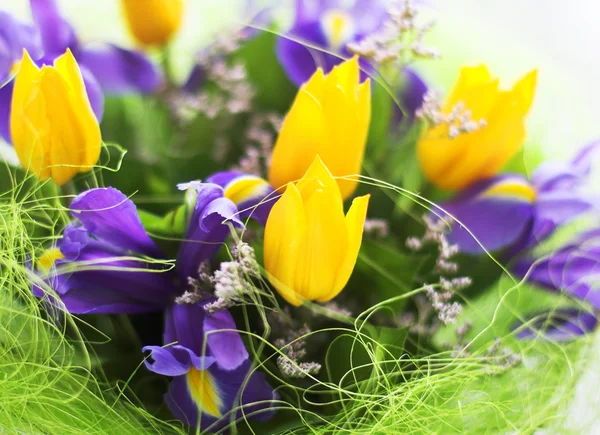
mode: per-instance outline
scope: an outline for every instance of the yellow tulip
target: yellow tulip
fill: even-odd
[[[344,216],[343,203],[338,185],[318,155],[304,176],[297,185],[290,183],[284,193],[274,206],[266,223],[264,243],[264,264],[269,280],[285,300],[298,307],[304,300],[329,301],[339,294],[348,281],[354,268],[362,241],[363,228],[370,195],[355,198],[346,216]]]
[[[360,174],[371,114],[371,94],[370,83],[368,79],[362,84],[359,83],[359,70],[358,57],[337,66],[326,76],[320,68],[315,72],[309,81],[300,88],[290,111],[286,117],[274,148],[269,174],[269,183],[276,188],[284,187],[287,183],[297,181],[303,176],[317,154],[335,177],[345,177]],[[344,200],[352,195],[357,186],[357,180],[337,180]]]
[[[122,0],[122,8],[131,33],[135,39],[140,45],[149,46],[162,46],[169,42],[181,26],[183,11],[183,0]]]
[[[71,52],[68,51],[54,61],[54,66],[45,66],[38,68],[25,50],[15,81],[12,101],[10,123],[13,144],[22,166],[34,172],[43,180],[51,178],[60,186],[73,178],[77,173],[89,171],[99,158],[101,146],[100,128],[90,105],[84,83],[78,65]]]
[[[503,167],[522,147],[525,137],[525,129],[524,120],[531,106],[535,90],[537,75],[536,70],[531,71],[515,84],[511,90],[499,90],[499,80],[492,77],[486,66],[481,65],[476,67],[464,67],[452,92],[442,107],[443,113],[450,113],[458,103],[463,103],[465,108],[471,112],[471,119],[475,121],[484,120],[486,125],[471,133],[459,135],[452,140],[449,136],[449,128],[447,124],[441,124],[425,131],[418,144],[418,156],[422,169],[429,180],[442,189],[453,190],[461,189],[475,182],[497,174]]]

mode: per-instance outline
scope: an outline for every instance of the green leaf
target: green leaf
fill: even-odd
[[[296,87],[289,81],[277,58],[275,49],[278,36],[271,32],[265,31],[250,40],[237,51],[236,58],[243,61],[249,78],[257,93],[255,99],[260,109],[269,111],[286,112],[290,107],[297,91]]]
[[[374,82],[372,86],[372,113],[368,139],[370,159],[377,161],[386,150],[389,145],[389,131],[393,108],[394,103],[392,98],[384,87],[378,83]]]
[[[356,267],[356,271],[352,286],[361,288],[364,293],[364,288],[369,288],[368,296],[372,298],[368,306],[403,294],[413,289],[415,278],[425,258],[413,254],[409,255],[400,252],[397,247],[386,243],[369,240],[365,240],[361,248]],[[401,309],[408,300],[403,300],[394,304],[394,308]]]

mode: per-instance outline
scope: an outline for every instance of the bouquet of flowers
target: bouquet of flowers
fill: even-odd
[[[184,81],[178,80],[171,47],[187,9],[183,0],[122,0],[123,20],[138,48],[83,42],[55,0],[30,0],[31,24],[0,11],[0,134],[5,142],[0,170],[0,349],[0,425],[6,433],[66,434],[225,433],[283,434],[324,433],[502,433],[564,430],[564,414],[586,355],[586,337],[596,329],[600,305],[598,203],[587,184],[599,141],[579,147],[570,161],[543,161],[529,174],[523,162],[526,117],[534,101],[537,71],[526,72],[514,84],[501,83],[485,65],[463,66],[449,91],[437,91],[418,74],[419,62],[433,62],[441,55],[426,42],[432,26],[410,0],[295,0],[289,27],[277,7],[245,3],[245,24],[228,28],[196,53],[184,54],[195,62]]]

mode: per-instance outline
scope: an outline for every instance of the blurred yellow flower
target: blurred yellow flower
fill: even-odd
[[[524,119],[528,112],[532,103],[537,79],[537,70],[531,71],[515,84],[511,90],[503,91],[499,89],[499,80],[492,77],[486,66],[482,65],[475,67],[465,67],[461,69],[459,78],[442,109],[442,113],[450,113],[459,104],[469,111],[472,120],[485,120],[485,126],[467,134],[461,134],[452,139],[447,123],[427,129],[423,134],[418,144],[418,157],[422,168],[427,178],[440,188],[450,190],[461,189],[475,182],[497,174],[503,167],[522,147],[525,137]]]
[[[286,117],[274,148],[269,173],[269,182],[275,189],[300,179],[311,164],[316,155],[319,155],[335,178],[360,174],[371,114],[371,92],[369,79],[359,84],[359,69],[358,58],[356,57],[337,66],[326,76],[320,68],[315,72],[309,81],[300,88],[290,111]],[[357,185],[357,180],[343,180],[337,179],[343,199],[352,195]]]
[[[264,243],[264,264],[268,278],[284,299],[297,307],[304,300],[329,301],[339,294],[349,280],[355,265],[362,241],[363,228],[370,195],[355,198],[346,216],[344,216],[343,203],[339,188],[331,174],[319,156],[316,156],[311,166],[297,185],[290,183],[285,192],[274,206],[267,220]]]
[[[41,180],[51,178],[59,185],[65,184],[78,173],[89,171],[99,158],[101,146],[101,135],[98,123],[90,105],[79,67],[70,50],[54,61],[54,66],[44,66],[40,69],[34,63],[25,50],[15,81],[11,110],[10,125],[13,145],[23,167],[35,172]]]
[[[162,46],[169,42],[181,26],[183,11],[183,0],[122,0],[123,11],[131,33],[138,43],[145,46]]]

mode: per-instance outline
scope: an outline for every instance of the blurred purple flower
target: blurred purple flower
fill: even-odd
[[[573,298],[590,303],[596,310],[600,310],[600,230],[596,229],[579,235],[573,242],[566,245],[554,253],[541,258],[529,256],[518,260],[512,268],[515,275],[524,278],[529,282],[552,291],[562,291]]]
[[[479,243],[489,251],[505,251],[506,256],[510,258],[532,248],[549,237],[558,227],[569,222],[597,206],[597,200],[586,190],[593,154],[600,147],[600,140],[590,144],[583,148],[571,162],[546,162],[539,166],[528,181],[524,176],[516,174],[503,174],[478,183],[458,194],[456,198],[442,205],[445,210],[464,225],[464,227],[453,221],[449,238],[451,242],[459,245],[461,251],[470,254],[479,254],[483,252]]]
[[[588,303],[594,308],[592,312],[574,308],[557,310],[553,312],[539,314],[533,324],[519,332],[517,336],[524,339],[535,338],[539,329],[548,338],[555,341],[566,341],[588,333],[597,327],[597,314],[600,309],[600,230],[596,229],[581,234],[573,241],[555,252],[540,258],[532,255],[521,259],[511,268],[514,274],[532,284],[553,292],[562,292],[577,301]]]
[[[123,94],[135,92],[148,93],[155,91],[162,84],[162,76],[154,64],[141,52],[123,49],[111,44],[81,44],[73,28],[61,15],[55,0],[30,0],[32,14],[35,27],[19,24],[4,13],[0,15],[0,74],[6,81],[7,67],[9,73],[15,61],[20,60],[23,48],[27,49],[38,65],[52,64],[55,58],[61,55],[69,48],[75,56],[81,70],[90,102],[98,121],[102,118],[104,103],[103,93],[110,94]],[[8,121],[12,96],[12,82],[8,82],[0,91],[0,135],[10,143],[10,133],[8,129]]]
[[[308,81],[319,66],[325,73],[329,73],[333,67],[352,56],[346,47],[348,43],[359,41],[371,33],[375,32],[383,23],[387,15],[386,6],[384,0],[358,0],[349,2],[340,0],[296,0],[295,15],[295,20],[291,30],[277,40],[277,55],[283,67],[291,81],[298,86]],[[363,69],[369,67],[366,62],[360,61]],[[363,71],[362,78],[367,78]]]
[[[523,340],[529,340],[541,337],[554,342],[567,342],[594,331],[597,326],[598,322],[597,316],[592,313],[574,308],[568,308],[539,313],[531,317],[525,324],[520,322],[513,328],[518,330],[516,337]]]
[[[14,68],[17,62],[21,60],[23,49],[27,49],[33,58],[37,58],[42,55],[40,39],[38,34],[34,26],[24,24],[18,21],[8,13],[0,11],[0,137],[8,140],[10,136],[9,120],[13,86],[10,80]]]

